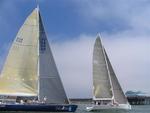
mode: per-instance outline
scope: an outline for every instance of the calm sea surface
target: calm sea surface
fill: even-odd
[[[150,113],[150,105],[141,105],[137,106],[132,106],[132,110],[128,111],[108,111],[94,112],[88,112],[84,110],[83,110],[80,106],[76,112],[77,113]]]
[[[132,110],[128,111],[110,111],[96,112],[87,112],[83,109],[86,107],[80,106],[79,106],[78,110],[74,113],[150,113],[150,105],[140,105],[138,106],[132,106]],[[0,110],[0,113],[47,113],[45,112],[1,112]]]

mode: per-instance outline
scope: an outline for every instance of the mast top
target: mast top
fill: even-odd
[[[97,35],[97,37],[99,37],[100,39],[101,36],[99,32]]]
[[[40,1],[36,0],[36,6],[39,11],[39,2]]]

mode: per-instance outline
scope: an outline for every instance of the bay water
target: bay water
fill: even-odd
[[[97,112],[88,112],[83,109],[82,109],[80,106],[76,112],[77,113],[150,113],[150,105],[137,105],[135,106],[136,105],[132,106],[132,109],[127,111],[123,110],[120,110],[116,111],[118,110],[106,111],[108,110]]]
[[[84,106],[80,106],[80,104],[76,112],[74,113],[150,113],[150,105],[144,105],[132,106],[132,110],[126,111],[119,111],[121,110],[117,111],[108,111],[94,112],[89,112],[85,111],[85,107]],[[20,112],[22,111],[17,112],[13,111],[13,112],[4,111],[0,111],[0,113],[50,113],[48,112]]]

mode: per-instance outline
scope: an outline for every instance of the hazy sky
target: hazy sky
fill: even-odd
[[[66,91],[69,97],[92,97],[92,55],[94,42],[98,33],[100,33],[102,38],[103,44],[105,47],[108,55],[116,73],[122,87],[124,91],[131,90],[139,91],[139,90],[150,94],[150,50],[150,0],[112,0],[114,1],[106,0],[39,0],[41,13],[45,27],[56,63]],[[19,29],[23,23],[26,18],[36,6],[35,0],[0,0],[0,69],[1,69],[8,52],[9,48]]]

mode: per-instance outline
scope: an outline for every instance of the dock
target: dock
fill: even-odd
[[[127,98],[130,104],[133,105],[150,105],[150,96],[128,96]]]
[[[150,105],[150,96],[127,96],[128,102],[132,105]],[[75,99],[71,98],[70,101],[71,103],[82,104],[91,104],[92,102],[92,98],[77,98]]]

